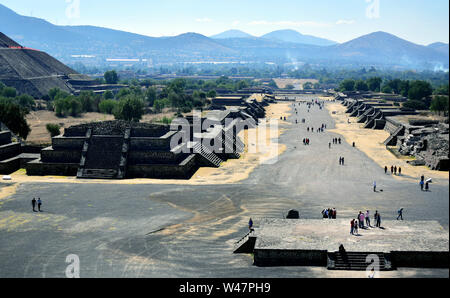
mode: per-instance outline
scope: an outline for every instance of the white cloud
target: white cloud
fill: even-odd
[[[194,21],[201,23],[211,23],[213,20],[209,18],[198,18]]]
[[[233,20],[232,26],[236,26],[240,24],[240,21],[236,20],[234,22]]]
[[[355,23],[355,20],[348,20],[340,19],[342,20],[338,20],[336,23],[336,25],[350,25]]]
[[[323,23],[311,21],[276,21],[256,20],[258,21],[253,21],[248,24],[253,26],[262,25],[283,26],[296,27],[328,27],[332,26],[328,23]]]

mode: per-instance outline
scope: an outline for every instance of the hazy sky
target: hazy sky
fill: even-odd
[[[230,29],[238,29],[257,36],[279,29],[293,29],[305,34],[309,34],[342,42],[376,31],[385,31],[414,42],[424,44],[440,41],[449,43],[449,0],[241,0],[87,0],[0,0],[0,3],[23,15],[38,17],[59,25],[94,25],[127,31],[152,36],[164,36],[175,35],[187,32],[196,32],[209,36]]]

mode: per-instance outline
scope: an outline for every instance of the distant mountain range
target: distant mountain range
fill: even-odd
[[[195,33],[188,33],[172,37],[150,37],[127,32],[92,26],[58,26],[38,18],[22,16],[0,4],[0,30],[24,46],[42,50],[66,63],[80,62],[93,65],[105,65],[107,59],[137,59],[154,65],[181,62],[245,62],[265,63],[270,62],[279,64],[292,63],[306,63],[337,67],[350,66],[373,66],[422,69],[449,69],[449,51],[448,44],[436,43],[426,46],[418,45],[384,32],[375,32],[341,44],[326,39],[302,34],[293,30],[283,30],[272,32],[260,37],[256,37],[238,30],[231,30],[209,37]]]

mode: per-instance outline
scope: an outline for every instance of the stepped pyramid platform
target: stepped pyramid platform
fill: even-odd
[[[359,229],[359,236],[350,236],[350,219],[326,220],[294,220],[265,218],[267,219],[254,220],[255,226],[255,232],[250,234],[244,241],[240,241],[236,250],[237,253],[254,253],[254,264],[258,266],[320,266],[327,267],[332,270],[364,270],[368,266],[365,262],[368,255],[377,255],[380,261],[380,270],[392,270],[398,267],[433,268],[449,268],[449,235],[437,221],[382,221],[382,229],[377,228]],[[344,257],[338,251],[340,244],[344,245],[348,256]],[[249,243],[253,243],[253,247],[249,247]]]
[[[198,132],[194,131],[194,117],[182,120],[178,126],[175,119],[172,126],[141,123],[131,123],[123,121],[109,121],[85,124],[70,127],[66,129],[63,135],[52,138],[52,146],[41,150],[40,158],[26,164],[27,174],[33,176],[55,175],[60,176],[76,176],[80,178],[107,179],[142,178],[173,179],[189,179],[201,167],[219,167],[226,159],[240,158],[240,153],[244,151],[244,144],[238,139],[237,135],[244,126],[239,125],[245,117],[239,112],[227,110],[214,112],[207,118],[195,118],[202,124],[208,120],[208,125]]]
[[[13,134],[0,121],[0,175],[10,174],[25,166],[26,162],[39,158],[39,156],[35,154],[22,153],[22,148],[20,143],[16,141],[13,141]]]

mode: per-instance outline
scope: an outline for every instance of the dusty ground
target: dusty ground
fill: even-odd
[[[414,181],[418,180],[421,175],[424,175],[429,178],[445,179],[449,180],[449,172],[441,172],[433,171],[424,166],[416,167],[410,165],[406,162],[409,158],[397,158],[396,156],[386,149],[386,147],[383,143],[390,135],[386,130],[374,130],[362,128],[362,124],[357,123],[357,118],[350,118],[351,124],[347,123],[349,118],[345,112],[347,108],[339,102],[334,103],[329,103],[327,107],[331,115],[336,122],[336,129],[330,131],[342,135],[348,144],[356,143],[357,148],[366,154],[370,158],[383,168],[388,165],[389,170],[392,165],[402,168],[402,176],[393,176],[397,179],[409,179]],[[336,111],[336,115],[332,113]]]
[[[53,176],[37,177],[29,177],[23,169],[16,172],[11,175],[14,182],[22,183],[25,182],[84,183],[136,184],[180,184],[191,185],[214,184],[224,184],[235,183],[246,179],[253,170],[259,165],[267,162],[283,153],[286,148],[284,144],[278,144],[277,140],[284,131],[280,126],[274,127],[267,125],[260,125],[258,127],[241,132],[239,136],[245,143],[245,151],[239,159],[231,159],[223,163],[220,168],[201,168],[188,180],[133,179],[117,181],[105,180],[78,180],[74,177],[57,177]],[[277,103],[269,105],[266,109],[267,121],[278,120],[282,117],[288,117],[290,114],[290,103]],[[282,124],[289,124],[284,121],[278,121]],[[249,140],[254,141],[249,145]],[[259,142],[261,139],[266,141]],[[255,144],[255,139],[258,143]]]
[[[286,88],[287,85],[292,85],[294,86],[296,90],[303,90],[303,85],[308,82],[310,82],[313,84],[318,83],[318,80],[316,79],[274,79],[275,83],[277,84],[278,88],[282,89]]]
[[[310,112],[302,104],[297,115],[293,112],[286,122],[279,123],[283,131],[278,141],[287,148],[273,163],[259,164],[246,179],[232,184],[198,185],[150,183],[127,185],[116,181],[110,182],[70,183],[75,181],[66,179],[67,183],[23,182],[15,190],[10,183],[0,183],[0,190],[4,194],[0,206],[0,277],[64,277],[66,255],[77,254],[81,259],[81,277],[243,277],[251,278],[278,277],[362,277],[360,272],[341,272],[329,271],[325,268],[299,267],[276,267],[260,268],[252,265],[252,255],[233,255],[236,242],[248,232],[248,218],[283,218],[291,208],[299,210],[302,219],[320,219],[323,208],[337,207],[339,219],[353,218],[359,210],[378,210],[386,221],[395,220],[398,208],[405,207],[405,222],[436,220],[448,231],[448,184],[432,185],[431,192],[421,192],[416,182],[396,179],[389,175],[384,175],[382,168],[358,148],[353,148],[347,142],[329,149],[328,144],[331,138],[341,136],[335,132],[307,133],[307,126],[319,127],[323,123],[334,129],[334,122],[328,111],[313,107]],[[387,273],[383,277],[448,277],[448,270],[422,269],[402,269]],[[42,197],[44,204],[44,213],[33,213],[29,201],[36,196]],[[371,184],[375,179],[384,191],[373,192]],[[346,165],[341,167],[338,163],[339,156],[346,156]],[[310,146],[304,146],[301,140],[308,136],[312,141]],[[306,124],[294,124],[300,118],[306,118]]]
[[[78,117],[68,117],[60,118],[56,116],[54,112],[42,110],[38,111],[32,111],[26,118],[27,121],[31,128],[31,132],[27,139],[28,143],[36,145],[46,144],[51,144],[51,139],[50,135],[46,129],[46,125],[49,123],[61,125],[61,133],[63,133],[63,129],[75,125],[92,122],[101,121],[114,120],[114,116],[100,113],[85,113]],[[150,122],[160,120],[164,117],[173,118],[174,113],[167,110],[159,114],[148,114],[144,115],[142,121],[145,122]]]

